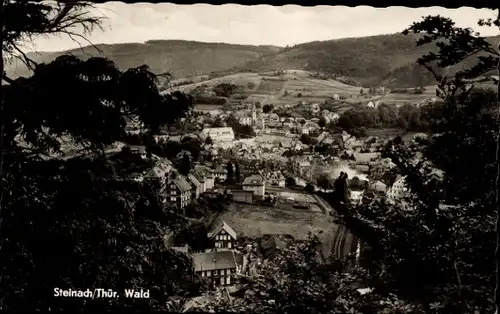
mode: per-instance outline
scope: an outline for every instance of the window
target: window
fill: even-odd
[[[230,248],[232,248],[232,243],[230,242],[228,242],[228,248],[232,249]]]
[[[202,277],[205,277],[206,276],[206,272],[204,271],[202,271],[201,274]]]
[[[220,277],[220,285],[224,285],[224,277]]]
[[[209,271],[211,270],[207,271],[207,276],[211,276],[211,271]]]
[[[231,283],[231,278],[232,277],[228,276],[226,278],[226,285],[230,285]]]
[[[176,197],[170,197],[170,201],[176,201]]]
[[[214,270],[214,275],[218,275],[218,271],[216,270]]]

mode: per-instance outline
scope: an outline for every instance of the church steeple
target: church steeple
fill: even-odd
[[[257,115],[255,101],[253,101],[252,106],[252,124],[255,125],[257,121]]]

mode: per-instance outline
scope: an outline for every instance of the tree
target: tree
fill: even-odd
[[[240,138],[250,138],[255,137],[256,134],[252,126],[248,125],[239,125],[241,126],[237,127],[237,133]]]
[[[287,177],[285,181],[286,185],[287,186],[291,187],[296,186],[296,180],[292,177]]]
[[[191,170],[192,169],[191,160],[190,154],[184,153],[186,154],[183,154],[180,160],[179,172],[183,175],[187,176]]]
[[[303,144],[307,145],[311,145],[313,143],[313,139],[307,134],[302,134],[300,138],[300,140]]]
[[[413,314],[422,313],[422,308],[399,299],[394,296],[374,294],[361,295],[356,290],[356,286],[361,278],[366,278],[366,271],[359,267],[351,266],[347,259],[342,260],[328,259],[323,262],[318,253],[319,240],[317,236],[311,236],[310,240],[300,244],[296,244],[281,252],[277,252],[274,257],[264,263],[258,268],[259,275],[250,277],[242,298],[235,298],[231,301],[221,295],[210,298],[206,304],[196,307],[196,310],[211,312],[226,311],[252,313],[321,313],[336,314],[345,313],[391,313],[398,314],[409,313]]]
[[[332,188],[333,187],[333,183],[332,182],[327,174],[321,174],[317,179],[317,185],[321,188],[327,190]]]
[[[2,226],[0,230],[3,241],[2,254],[9,257],[2,264],[3,310],[22,311],[65,310],[69,311],[98,310],[103,308],[147,310],[151,308],[161,310],[165,296],[186,291],[192,265],[190,258],[182,253],[165,248],[164,239],[169,232],[178,230],[185,222],[183,217],[164,205],[161,184],[155,181],[137,182],[129,178],[148,165],[125,161],[126,152],[113,159],[103,154],[108,145],[125,139],[126,117],[131,117],[141,123],[148,132],[152,133],[184,116],[193,105],[191,97],[178,92],[160,96],[157,84],[157,76],[144,66],[122,71],[111,61],[104,58],[93,58],[83,61],[73,56],[64,55],[47,64],[36,64],[22,54],[21,59],[33,68],[33,76],[14,79],[4,76],[9,85],[1,87],[4,94],[2,106],[1,189]],[[89,4],[77,2],[58,4],[8,1],[4,7],[4,33],[3,52],[14,53],[22,41],[36,35],[64,33],[76,37],[72,27],[80,25],[89,30],[99,21],[86,15]],[[112,300],[94,299],[78,300],[45,297],[54,293],[54,287],[105,287],[120,291],[131,288],[150,287],[151,300],[127,302],[122,298]],[[79,148],[81,154],[59,158],[64,152],[60,144],[63,139]],[[67,95],[74,95],[69,106]]]
[[[208,145],[213,145],[213,141],[209,135],[205,140],[205,144]]]
[[[232,182],[234,179],[234,166],[231,161],[228,161],[226,165],[227,173],[227,180],[228,182]]]
[[[270,113],[274,108],[275,107],[271,104],[267,104],[262,107],[263,113]]]
[[[226,126],[223,120],[219,117],[217,117],[214,121],[212,125],[213,128],[225,127]]]
[[[438,84],[438,94],[443,100],[442,108],[432,114],[438,115],[429,120],[429,127],[434,133],[423,152],[423,157],[416,160],[416,152],[396,141],[391,141],[384,151],[383,156],[390,157],[397,166],[399,174],[405,176],[405,183],[411,192],[404,200],[404,204],[390,204],[381,200],[374,200],[369,205],[337,207],[343,221],[363,234],[377,257],[370,267],[370,273],[379,278],[374,284],[378,290],[390,291],[405,299],[420,303],[425,312],[451,313],[494,312],[494,298],[493,294],[495,261],[494,253],[496,236],[494,217],[495,190],[494,186],[496,162],[494,153],[497,143],[498,123],[495,118],[498,95],[476,89],[469,84],[469,80],[495,68],[500,57],[487,41],[470,30],[456,27],[450,19],[439,17],[424,17],[422,22],[415,23],[406,31],[417,35],[419,45],[436,42],[437,49],[419,59],[419,63],[429,70],[436,77]],[[444,68],[452,66],[480,52],[473,67],[444,76]],[[443,181],[435,180],[433,174],[435,166],[445,171]],[[444,208],[443,202],[454,206]],[[500,24],[498,19],[490,23]]]
[[[322,128],[326,127],[327,123],[327,121],[325,117],[323,116],[322,116],[319,118],[318,125]]]
[[[229,97],[237,90],[238,86],[233,84],[227,83],[221,83],[215,86],[214,86],[213,90],[217,97]]]
[[[315,189],[315,187],[311,184],[309,183],[305,185],[304,191],[306,191],[308,193],[314,193]]]
[[[235,174],[236,182],[239,184],[241,181],[241,177],[239,163],[236,162],[235,165]]]

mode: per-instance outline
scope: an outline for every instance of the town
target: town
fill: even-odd
[[[338,112],[325,109],[342,103],[346,97],[333,92],[327,105],[305,101],[279,106],[252,101],[240,100],[230,106],[206,109],[204,105],[197,106],[177,124],[148,139],[141,126],[133,123],[128,124],[130,142],[117,144],[109,151],[108,155],[128,153],[131,158],[138,158],[151,167],[134,174],[132,180],[154,180],[161,183],[164,202],[184,215],[203,221],[205,244],[177,241],[176,234],[170,233],[164,238],[166,246],[193,256],[194,273],[213,289],[221,288],[236,291],[246,277],[258,274],[259,266],[276,252],[285,249],[293,243],[307,240],[310,234],[320,235],[321,244],[319,251],[323,258],[333,255],[341,258],[353,253],[360,255],[361,241],[335,222],[336,210],[316,192],[331,193],[335,179],[346,172],[350,202],[357,205],[379,197],[394,202],[402,201],[408,194],[405,179],[395,171],[395,165],[390,158],[382,158],[382,149],[396,137],[410,147],[418,148],[420,143],[425,142],[427,134],[419,132],[408,132],[401,137],[393,134],[378,136],[354,136],[345,131],[334,132],[329,126],[336,125],[340,117]],[[214,202],[221,204],[215,212],[199,208]],[[442,180],[443,172],[433,167],[432,178]],[[367,100],[364,107],[376,110],[373,101]],[[212,89],[228,87],[233,84],[221,83]],[[203,92],[210,97],[211,91],[206,86]],[[296,114],[296,109],[300,110],[308,119]]]

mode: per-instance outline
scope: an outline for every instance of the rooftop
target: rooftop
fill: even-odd
[[[245,179],[242,185],[251,186],[261,186],[265,184],[261,175],[254,174],[246,178]]]
[[[215,251],[217,252],[198,253],[192,254],[196,273],[197,272],[204,271],[208,271],[224,269],[236,268],[236,261],[234,253],[231,251]]]

